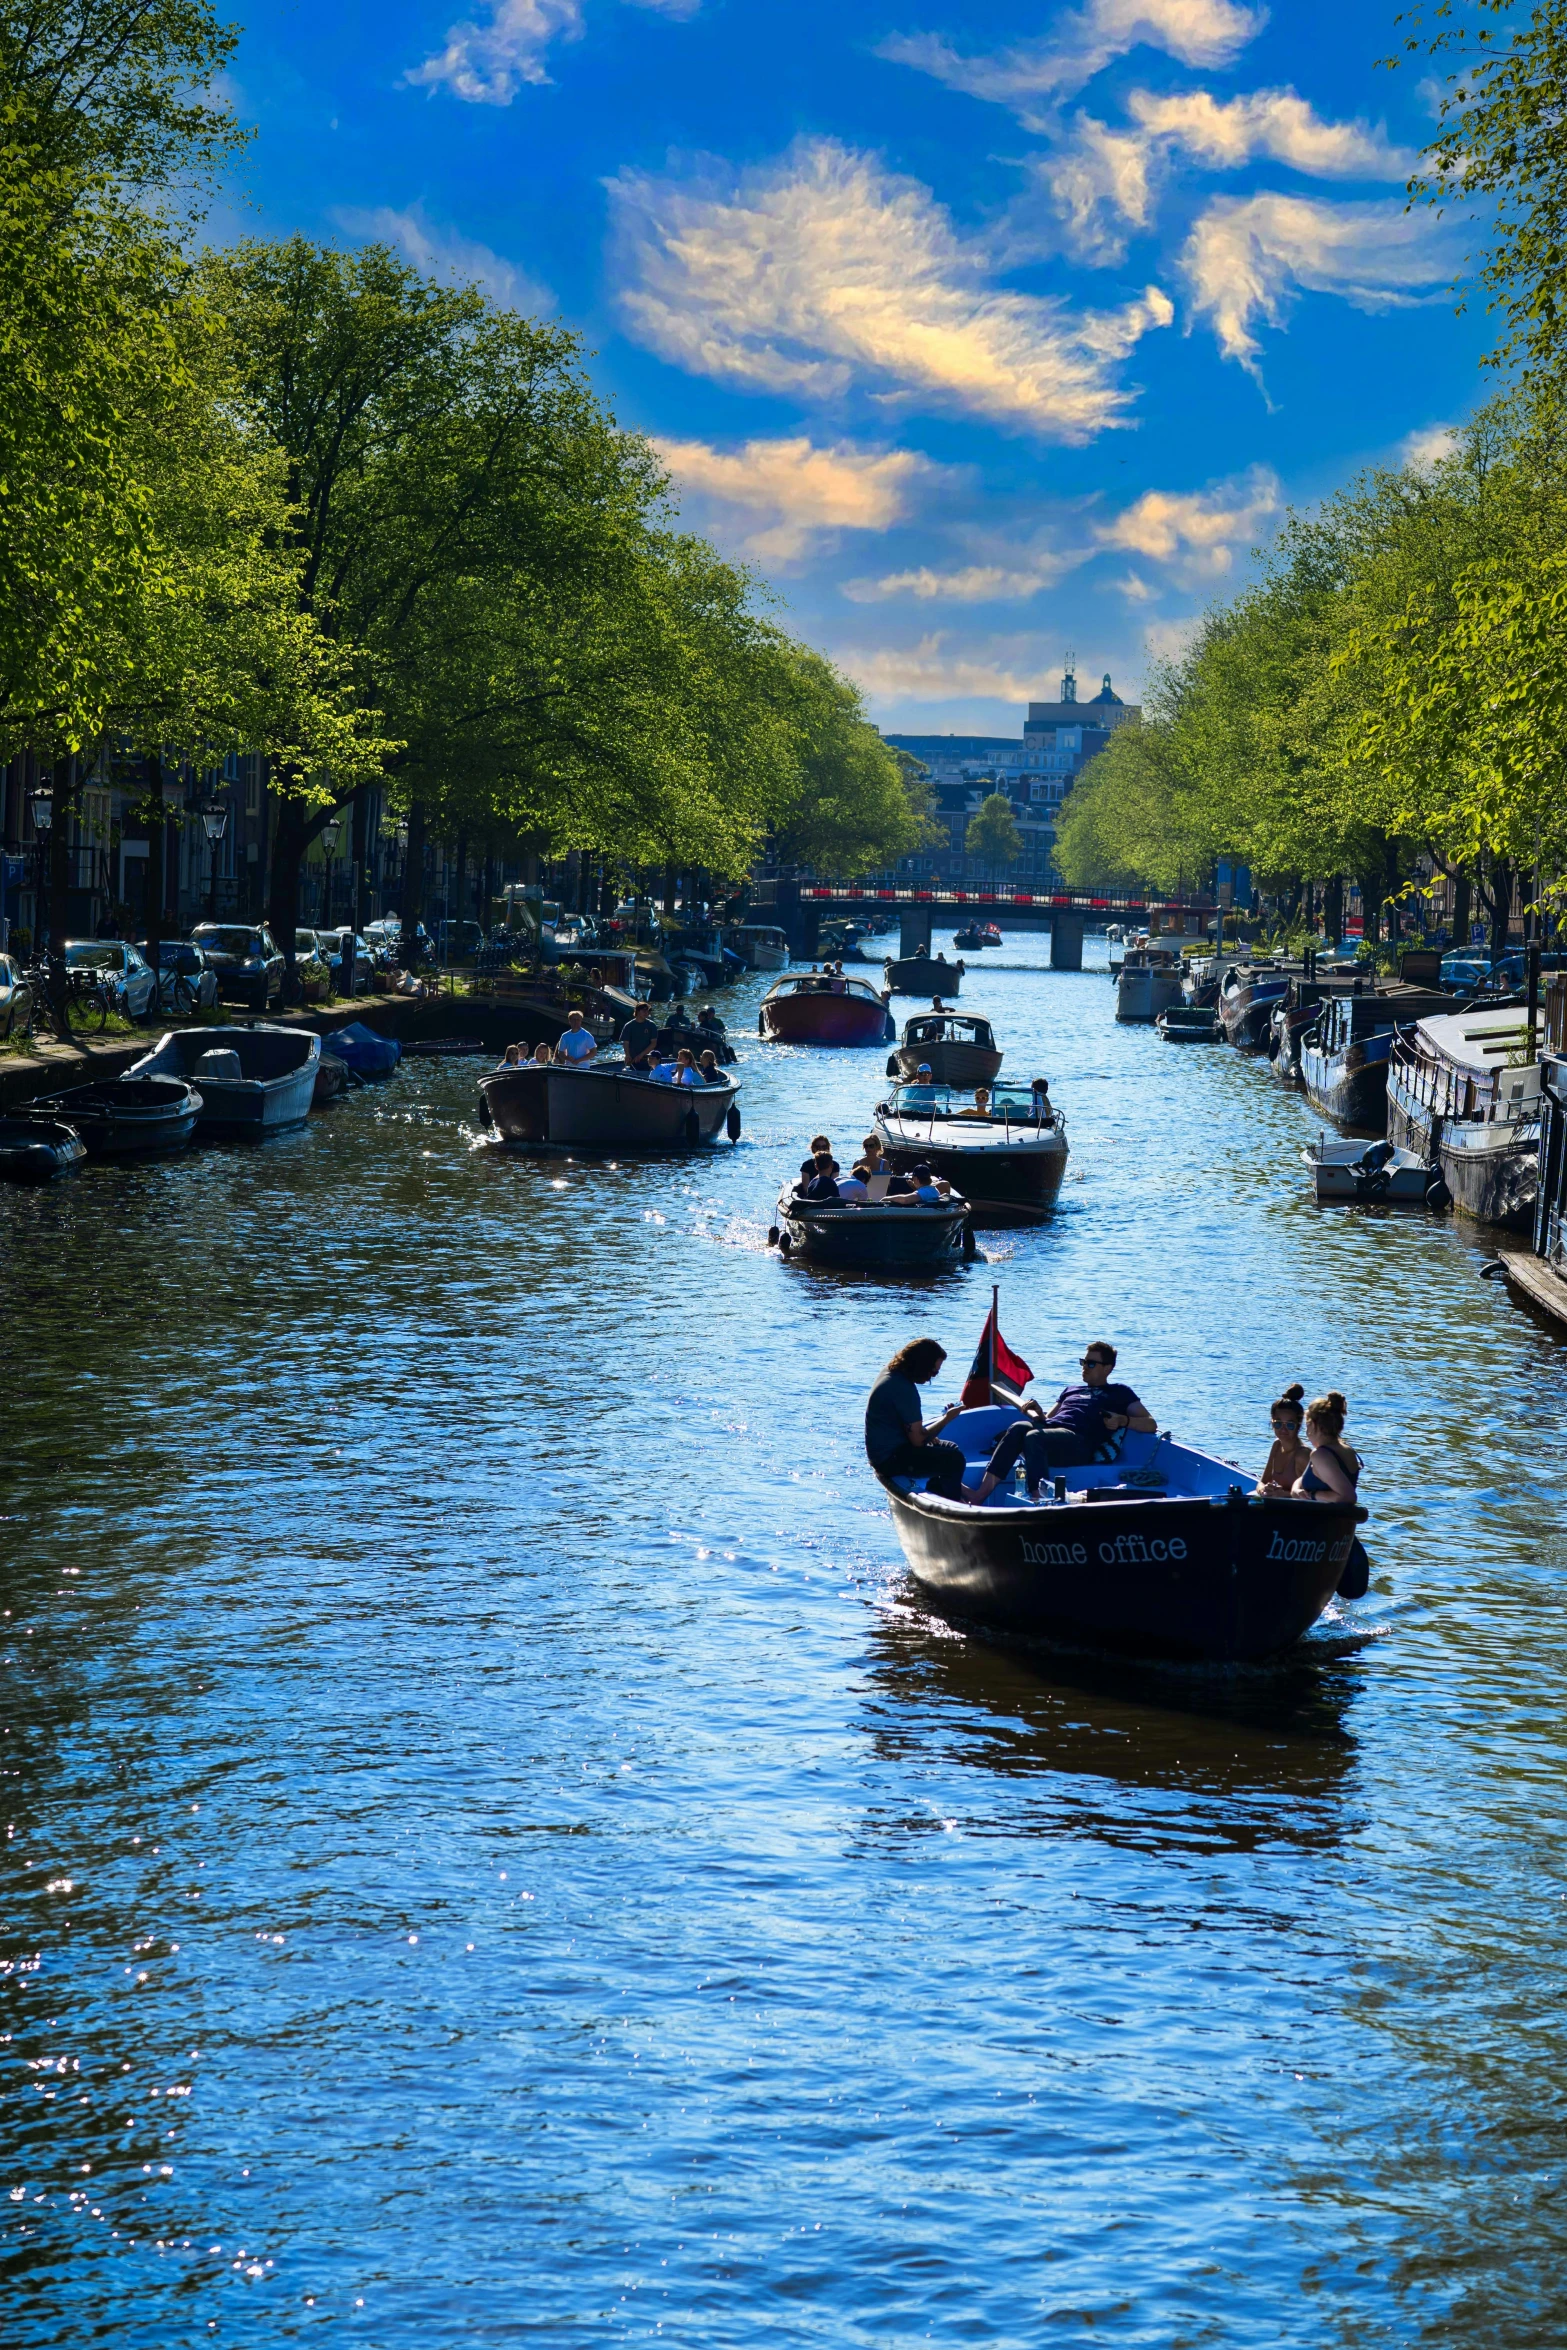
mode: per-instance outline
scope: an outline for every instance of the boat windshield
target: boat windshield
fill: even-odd
[[[891,1106],[895,1114],[939,1118],[988,1116],[998,1121],[1034,1123],[1037,1103],[1047,1116],[1052,1107],[1047,1097],[1036,1097],[1031,1088],[1015,1083],[979,1089],[985,1097],[985,1109],[978,1108],[975,1090],[952,1086],[914,1083],[894,1087]]]

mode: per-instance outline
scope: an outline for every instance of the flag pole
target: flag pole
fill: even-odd
[[[998,1316],[999,1284],[993,1284],[991,1312],[989,1326],[989,1360],[988,1369],[989,1403],[994,1406],[994,1386]]]

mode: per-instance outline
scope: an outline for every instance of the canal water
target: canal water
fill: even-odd
[[[918,1286],[784,1265],[764,1245],[777,1187],[822,1125],[846,1162],[881,1088],[882,1053],[808,1054],[755,1041],[756,983],[724,1000],[742,1051],[744,1140],[695,1164],[545,1166],[479,1145],[472,1063],[416,1063],[264,1150],[216,1149],[0,1197],[3,1907],[0,1924],[0,2335],[11,2350],[281,2343],[813,2345],[1471,2345],[1558,2350],[1567,2255],[1565,1346],[1478,1278],[1483,1240],[1448,1221],[1313,1208],[1298,1159],[1310,1116],[1256,1064],[1116,1026],[1104,971],[1052,975],[1032,939],[974,960],[963,1001],[994,1016],[1014,1075],[1047,1074],[1069,1121],[1072,1167],[1056,1218]],[[1035,1653],[962,1635],[921,1613],[860,1447],[861,1399],[877,1367],[913,1333],[942,1338],[955,1393],[996,1281],[1005,1333],[1050,1393],[1098,1336],[1166,1427],[1255,1466],[1283,1383],[1344,1388],[1371,1504],[1372,1596],[1325,1623],[1285,1668],[1221,1674]]]

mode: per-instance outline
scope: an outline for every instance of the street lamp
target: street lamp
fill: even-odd
[[[217,919],[218,853],[226,832],[229,818],[228,802],[214,798],[204,803],[200,811],[210,853],[209,898],[208,920],[214,924]]]
[[[323,929],[330,928],[332,908],[332,870],[341,829],[341,820],[333,814],[322,823],[320,838],[325,866]]]
[[[50,845],[53,817],[53,795],[51,786],[39,785],[26,796],[37,847],[38,880],[35,886],[34,953],[38,953],[48,918]]]

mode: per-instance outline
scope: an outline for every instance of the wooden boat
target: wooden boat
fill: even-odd
[[[1223,1041],[1216,1011],[1211,1007],[1196,1007],[1183,1003],[1169,1006],[1159,1014],[1155,1024],[1163,1041],[1174,1043],[1218,1043]]]
[[[1172,949],[1149,945],[1128,946],[1116,975],[1116,1019],[1123,1022],[1153,1023],[1161,1012],[1182,1002],[1180,961]]]
[[[942,1613],[1035,1637],[1120,1650],[1229,1662],[1260,1660],[1290,1649],[1323,1613],[1350,1564],[1364,1507],[1258,1495],[1252,1479],[1225,1462],[1163,1436],[1129,1433],[1113,1462],[1067,1471],[1068,1500],[1035,1504],[999,1489],[986,1504],[945,1500],[898,1478],[886,1483],[894,1522],[911,1573]],[[1018,1415],[1006,1406],[960,1413],[944,1431],[965,1453],[972,1487],[999,1435]]]
[[[1324,1136],[1300,1154],[1312,1173],[1314,1195],[1318,1204],[1356,1203],[1378,1205],[1409,1205],[1438,1210],[1451,1203],[1439,1168],[1408,1150],[1398,1148],[1385,1141],[1331,1140]]]
[[[877,1107],[872,1120],[891,1168],[903,1173],[924,1162],[968,1199],[973,1224],[986,1227],[1039,1221],[1048,1214],[1059,1192],[1069,1154],[1064,1118],[1049,1105],[1048,1096],[1018,1085],[997,1086],[983,1115],[966,1094],[933,1085],[900,1085]]]
[[[0,1118],[0,1180],[29,1183],[45,1182],[70,1170],[87,1156],[86,1145],[74,1127],[56,1119],[40,1115]]]
[[[679,1086],[632,1071],[619,1061],[585,1065],[529,1064],[497,1070],[479,1080],[480,1119],[507,1146],[543,1150],[570,1148],[628,1151],[684,1150],[712,1143],[725,1128],[733,1140],[739,1138],[738,1083],[728,1077],[719,1085]]]
[[[1280,963],[1245,961],[1228,966],[1220,983],[1217,1000],[1220,1021],[1227,1043],[1243,1051],[1260,1051],[1264,1046],[1273,1009],[1283,998],[1294,974]]]
[[[889,992],[896,993],[944,997],[959,994],[965,967],[961,959],[951,964],[943,958],[923,955],[887,959],[884,965],[884,982]]]
[[[1388,1069],[1397,1027],[1450,1012],[1452,1000],[1438,993],[1394,986],[1381,989],[1351,987],[1350,992],[1324,996],[1312,1021],[1301,1032],[1298,1049],[1302,1081],[1309,1100],[1319,1113],[1342,1124],[1379,1135],[1385,1128]]]
[[[90,1156],[123,1156],[155,1153],[184,1146],[193,1136],[203,1106],[201,1094],[182,1078],[171,1075],[140,1075],[135,1068],[124,1077],[90,1083],[49,1098],[46,1115],[58,1115],[77,1131]]]
[[[788,1187],[779,1196],[768,1243],[786,1257],[794,1253],[815,1262],[851,1266],[918,1269],[955,1263],[975,1253],[968,1201],[956,1196],[939,1207],[917,1202],[840,1202],[802,1200]]]
[[[928,1067],[931,1082],[963,1088],[989,1083],[999,1074],[1004,1054],[996,1047],[990,1023],[981,1017],[945,1012],[911,1017],[904,1025],[901,1043],[886,1065],[888,1076],[915,1082],[922,1067]]]
[[[201,1131],[260,1139],[303,1125],[311,1108],[322,1039],[312,1031],[257,1023],[248,1026],[212,1027],[167,1032],[150,1054],[134,1064],[129,1076],[194,1081],[199,1087]]]
[[[1479,1220],[1519,1231],[1533,1228],[1539,1173],[1540,1071],[1525,1009],[1516,1004],[1482,1011],[1471,1009],[1420,1020],[1412,1029],[1397,1031],[1388,1068],[1386,1100],[1388,1140],[1424,1159],[1436,1161],[1456,1207]]]
[[[794,972],[775,980],[764,997],[758,1015],[758,1032],[766,1040],[825,1046],[861,1046],[889,1042],[897,1031],[881,995],[869,982],[855,977],[829,977],[819,972]]]

